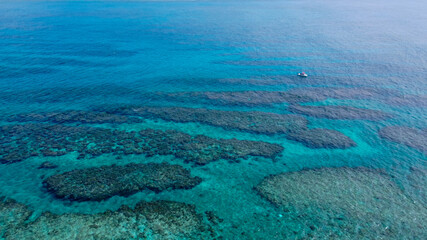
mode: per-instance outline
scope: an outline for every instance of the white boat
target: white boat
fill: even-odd
[[[308,75],[304,72],[300,72],[302,73],[298,73],[298,76],[303,77],[307,77]]]

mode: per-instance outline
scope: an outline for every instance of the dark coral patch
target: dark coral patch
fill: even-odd
[[[14,91],[12,92],[8,92],[4,91],[0,92],[0,99],[8,102],[31,103],[55,103],[70,102],[83,101],[89,98],[99,97],[103,99],[108,99],[112,97],[135,96],[140,96],[140,92],[136,90],[123,87],[116,85],[107,85],[102,85],[83,86],[75,87],[65,87],[45,88],[26,90],[18,92]]]
[[[7,125],[0,127],[0,135],[2,138],[0,153],[0,163],[11,163],[21,161],[33,156],[60,156],[70,152],[76,151],[82,154],[87,154],[93,156],[97,156],[103,153],[109,153],[113,151],[114,144],[109,142],[108,139],[123,137],[108,129],[84,127],[65,126],[59,125],[37,124],[27,124],[23,125]]]
[[[218,236],[217,229],[217,225],[206,220],[206,214],[197,212],[194,205],[179,202],[167,201],[161,201],[147,202],[141,201],[133,208],[127,206],[123,206],[116,211],[107,211],[102,213],[92,214],[86,214],[70,213],[58,215],[47,212],[38,217],[35,221],[20,224],[12,228],[8,228],[4,236],[5,240],[20,239],[104,239],[108,240],[119,239],[153,239],[157,240],[164,239],[216,239]]]
[[[54,169],[58,167],[58,166],[50,162],[46,161],[42,163],[38,168],[39,169]]]
[[[19,114],[11,116],[6,120],[10,121],[27,122],[29,121],[40,122],[65,123],[87,123],[91,124],[112,123],[133,123],[142,122],[141,119],[118,115],[100,112],[80,111],[73,110],[71,111],[60,112],[38,113],[33,113]]]
[[[224,92],[183,92],[169,93],[159,92],[152,95],[151,98],[155,100],[163,100],[179,102],[194,102],[220,105],[241,106],[248,106],[269,105],[277,103],[282,103],[289,102],[293,103],[304,102],[310,102],[318,100],[308,95],[304,96],[287,92],[273,91],[226,91]]]
[[[427,215],[426,209],[422,202],[415,201],[406,194],[385,172],[362,167],[356,168],[340,167],[342,168],[329,168],[309,169],[296,172],[288,172],[266,177],[255,189],[260,195],[282,210],[282,222],[291,221],[297,224],[300,231],[308,235],[300,238],[321,239],[374,239],[378,238],[397,239],[411,238],[416,239],[425,234],[425,219]]]
[[[322,101],[328,99],[344,99],[367,100],[375,100],[383,102],[390,105],[403,106],[419,106],[417,107],[427,106],[427,97],[424,95],[412,95],[404,94],[398,91],[390,89],[380,88],[363,88],[360,87],[356,88],[297,88],[289,90],[287,93],[297,95],[303,98],[309,98],[316,99],[316,101]]]
[[[412,191],[410,191],[412,194],[426,205],[427,205],[427,184],[426,186],[427,180],[427,168],[424,166],[414,166],[410,168],[410,172],[408,176],[407,177]]]
[[[391,126],[380,129],[379,134],[380,137],[385,139],[411,147],[419,150],[425,154],[427,154],[427,129],[418,129],[402,126]]]
[[[381,88],[369,88],[365,87],[343,88],[307,87],[309,88],[294,88],[287,91],[246,91],[196,92],[178,92],[170,93],[160,92],[146,95],[152,100],[181,102],[185,102],[235,106],[248,106],[271,105],[281,103],[291,103],[291,104],[323,101],[327,99],[335,99],[376,100],[392,105],[407,106],[427,106],[427,100],[426,96],[422,95],[421,96],[404,94],[394,90]]]
[[[338,119],[359,119],[376,121],[377,120],[384,120],[390,118],[392,114],[388,114],[378,110],[365,109],[348,106],[320,106],[292,105],[288,107],[288,111],[295,113],[311,116],[319,118]]]
[[[291,132],[286,135],[286,138],[292,140],[300,142],[306,146],[310,148],[319,148],[340,149],[344,149],[356,146],[357,145],[353,140],[342,133],[338,131],[329,129],[323,129],[318,128],[314,129],[306,129],[298,130]]]
[[[141,116],[147,118],[160,118],[166,120],[177,122],[198,122],[220,127],[227,129],[233,129],[260,134],[285,134],[288,139],[300,142],[306,146],[312,148],[347,148],[356,146],[355,142],[340,132],[328,129],[308,129],[307,126],[308,121],[304,118],[296,115],[288,114],[280,114],[260,112],[223,111],[217,110],[197,108],[169,107],[130,107],[109,108],[102,108],[102,110],[112,113],[120,114]]]
[[[25,205],[19,203],[12,199],[7,199],[4,197],[0,197],[0,238],[2,239],[4,232],[10,229],[15,228],[25,223],[32,214],[32,211],[28,209]]]
[[[275,158],[283,149],[281,145],[257,141],[248,141],[233,139],[214,139],[201,135],[193,136],[174,130],[165,131],[148,129],[137,132],[133,131],[129,132],[116,130],[92,127],[39,124],[27,124],[23,125],[8,125],[0,127],[0,143],[2,147],[0,151],[0,163],[11,163],[21,161],[33,156],[58,156],[73,152],[79,152],[78,158],[94,157],[110,153],[117,155],[143,154],[147,156],[162,155],[173,155],[186,161],[200,164],[204,164],[221,159],[234,160],[238,158],[246,158],[250,156],[260,156],[268,158]]]
[[[384,102],[391,105],[400,106],[419,107],[426,107],[427,105],[427,96],[425,95],[419,95],[421,96],[415,95],[403,94],[401,95],[388,97],[382,101]]]
[[[152,149],[162,155],[173,154],[177,157],[183,159],[187,162],[193,162],[200,165],[203,165],[220,159],[235,160],[239,158],[246,158],[250,156],[259,156],[269,158],[274,158],[283,151],[283,147],[277,144],[268,143],[260,141],[253,141],[233,139],[216,139],[201,135],[193,136],[176,131],[171,130],[163,132],[156,130],[147,129],[139,132],[146,138],[147,144],[151,148],[147,149],[149,154],[155,154]]]
[[[189,189],[199,184],[202,180],[198,177],[192,177],[190,171],[178,165],[172,165],[164,163],[160,164],[156,163],[150,163],[146,164],[130,164],[123,166],[106,166],[75,170],[51,176],[44,180],[43,183],[47,190],[53,193],[56,197],[79,201],[100,201],[117,195],[122,196],[128,196],[140,191],[148,189],[155,192],[159,192],[171,189]]]
[[[328,98],[337,99],[382,99],[386,96],[399,94],[394,91],[381,88],[359,88],[361,87],[353,88],[325,88],[320,87],[316,88],[295,88],[288,91],[288,93],[297,95],[302,97],[306,97],[314,99],[318,101],[322,101],[328,99]]]
[[[157,100],[162,100],[180,102],[193,102],[209,104],[247,106],[270,105],[280,103],[302,103],[323,101],[330,98],[335,99],[370,99],[386,101],[389,99],[396,97],[403,97],[400,93],[392,90],[380,88],[363,88],[359,87],[353,88],[327,88],[319,87],[317,88],[294,88],[287,91],[246,91],[198,92],[179,92],[169,93],[161,92],[155,93],[150,96],[150,99]]]
[[[198,108],[170,107],[140,107],[124,106],[126,107],[112,108],[102,108],[102,110],[112,113],[119,114],[141,116],[147,118],[159,118],[170,121],[179,122],[198,122],[227,129],[235,129],[254,133],[269,134],[286,133],[294,129],[306,128],[307,120],[303,117],[290,114],[280,114],[260,112],[223,111],[210,109]]]

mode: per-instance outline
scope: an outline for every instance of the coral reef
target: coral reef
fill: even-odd
[[[323,88],[319,87],[317,88],[295,88],[288,91],[288,93],[300,96],[302,98],[309,98],[316,99],[316,101],[321,101],[325,100],[329,98],[336,99],[350,99],[359,100],[363,99],[370,100],[376,100],[390,105],[403,106],[419,106],[427,106],[427,98],[424,94],[420,96],[414,95],[403,94],[395,90],[382,88],[363,88],[359,87],[353,88]]]
[[[50,103],[73,102],[89,98],[98,97],[106,99],[113,97],[119,97],[132,95],[139,96],[140,92],[136,91],[135,89],[123,87],[118,85],[107,85],[102,85],[83,86],[75,87],[65,87],[43,88],[38,88],[29,90],[25,90],[17,92],[4,91],[0,92],[0,100],[5,100],[9,102],[32,103]]]
[[[128,196],[137,192],[148,189],[157,192],[164,191],[170,189],[189,189],[199,184],[202,180],[198,177],[192,177],[190,171],[178,165],[172,165],[165,163],[160,164],[156,163],[149,163],[145,164],[130,164],[123,166],[116,166],[118,165],[96,167],[84,169],[79,169],[51,176],[44,180],[43,183],[47,190],[59,198],[64,198],[76,201],[98,201],[106,199],[116,195],[124,196]]]
[[[385,139],[411,147],[419,150],[425,154],[427,154],[427,129],[418,129],[402,126],[388,126],[380,129],[379,134],[380,137]]]
[[[103,213],[93,214],[83,214],[71,213],[59,215],[48,212],[44,213],[33,222],[23,223],[13,227],[9,227],[4,235],[4,239],[8,240],[17,239],[106,239],[152,239],[156,240],[165,239],[214,239],[220,234],[216,231],[217,225],[207,220],[206,214],[197,212],[194,205],[177,202],[165,201],[146,202],[141,201],[133,209],[127,206],[123,206],[116,211],[108,211]]]
[[[287,134],[286,138],[291,140],[300,142],[306,146],[310,148],[328,148],[335,149],[333,148],[344,149],[352,147],[357,145],[353,140],[342,133],[338,131],[334,130],[326,129],[317,128],[313,129],[304,129],[292,131]]]
[[[329,98],[336,99],[382,99],[387,96],[394,96],[398,94],[398,93],[392,90],[381,88],[363,88],[359,87],[351,88],[338,88],[315,87],[311,88],[294,88],[288,91],[288,93],[297,95],[303,97],[308,97],[314,99],[317,101],[321,101],[325,100]]]
[[[146,107],[124,106],[126,107],[112,108],[101,108],[110,113],[141,116],[147,118],[159,118],[170,121],[179,122],[198,122],[227,129],[235,129],[254,133],[269,134],[286,133],[293,129],[305,128],[308,123],[306,119],[300,116],[289,114],[280,114],[260,112],[255,112],[225,111],[209,109],[199,108],[169,107]]]
[[[306,115],[319,118],[338,119],[348,119],[350,120],[355,119],[372,120],[370,121],[384,120],[390,118],[392,114],[388,114],[378,110],[365,109],[361,108],[357,108],[349,106],[322,106],[290,105],[288,108],[289,111],[294,113]]]
[[[412,191],[413,195],[419,199],[421,201],[427,206],[427,184],[426,186],[427,180],[427,168],[424,166],[414,166],[410,168],[410,173],[407,178],[411,187],[412,187]]]
[[[291,102],[292,103],[317,101],[317,99],[310,96],[301,96],[297,94],[293,94],[288,92],[270,91],[226,91],[224,92],[179,92],[169,93],[161,92],[155,93],[150,97],[155,100],[163,100],[179,102],[194,102],[220,105],[241,106],[248,106],[269,105],[277,103]]]
[[[0,238],[2,238],[4,232],[8,230],[18,226],[22,224],[31,216],[32,212],[26,206],[19,203],[12,199],[7,199],[4,197],[0,197]]]
[[[160,118],[166,120],[177,122],[199,122],[228,129],[233,129],[260,134],[286,134],[286,138],[303,143],[305,146],[313,148],[347,148],[356,146],[355,142],[343,134],[335,130],[325,129],[307,129],[308,121],[304,118],[296,115],[288,114],[281,114],[257,112],[223,111],[210,109],[196,108],[170,107],[147,107],[123,106],[118,108],[110,107],[99,108],[100,110],[116,114],[132,115],[141,116],[147,118]]]
[[[406,94],[404,95],[396,96],[392,96],[385,99],[384,102],[391,105],[400,106],[419,107],[426,107],[427,105],[427,96],[425,95],[410,95]]]
[[[48,161],[46,161],[42,163],[38,168],[39,169],[53,169],[58,167],[58,166]]]
[[[420,203],[412,201],[391,179],[388,175],[382,172],[361,167],[357,168],[343,168],[325,168],[283,173],[266,177],[259,185],[255,187],[259,194],[283,210],[284,221],[288,218],[298,220],[301,224],[301,231],[306,233],[306,237],[316,239],[320,238],[335,239],[373,239],[377,238],[392,239],[424,239],[426,235],[426,229],[427,209]]]
[[[172,154],[176,157],[183,159],[187,162],[191,162],[202,165],[221,159],[234,160],[241,158],[246,158],[250,156],[259,156],[274,159],[285,149],[280,145],[259,141],[254,141],[231,139],[216,139],[201,135],[192,136],[176,131],[171,130],[163,132],[147,129],[140,132],[147,140],[150,148],[146,149],[148,156],[156,153],[164,155],[168,154]]]
[[[338,99],[371,99],[382,100],[386,102],[390,99],[403,97],[403,95],[395,91],[382,88],[363,88],[359,87],[351,88],[334,88],[312,87],[308,87],[306,88],[294,88],[287,91],[240,91],[202,92],[179,92],[169,93],[163,92],[153,93],[150,97],[150,99],[157,100],[163,100],[181,102],[194,102],[212,104],[238,106],[247,106],[270,105],[278,103],[299,103],[323,101],[329,98]],[[413,99],[417,99],[415,96]]]
[[[203,92],[175,92],[171,93],[165,92],[148,93],[144,94],[144,98],[170,102],[180,102],[189,103],[193,102],[209,104],[236,106],[255,106],[270,105],[280,103],[291,103],[291,104],[323,101],[327,99],[337,99],[370,100],[377,100],[391,105],[404,106],[427,106],[427,100],[426,96],[422,95],[421,96],[404,94],[394,90],[382,88],[354,87],[342,88],[307,87],[305,88],[294,88],[287,91],[223,91],[213,92],[209,91]],[[272,83],[262,81],[254,84],[269,85]]]
[[[71,110],[71,111],[58,112],[40,113],[33,113],[19,114],[11,116],[7,118],[8,121],[27,122],[31,121],[34,122],[49,122],[61,124],[62,123],[87,123],[91,124],[112,123],[119,123],[117,124],[126,123],[136,123],[144,121],[137,118],[100,112],[82,111]]]
[[[204,164],[221,159],[232,160],[239,158],[246,158],[250,156],[260,156],[268,158],[275,158],[283,149],[281,145],[257,141],[249,141],[233,139],[214,139],[201,135],[193,136],[177,131],[172,130],[166,131],[147,129],[138,132],[134,131],[129,132],[116,130],[92,127],[43,124],[26,124],[22,125],[6,125],[0,127],[0,143],[2,147],[0,151],[0,163],[11,163],[21,161],[33,156],[60,156],[72,152],[79,152],[78,158],[93,157],[109,153],[117,155],[128,154],[143,154],[147,156],[162,155],[173,155],[186,161],[198,164]]]

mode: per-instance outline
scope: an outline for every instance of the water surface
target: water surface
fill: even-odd
[[[19,162],[0,164],[0,195],[26,205],[32,212],[26,222],[32,222],[45,212],[57,214],[75,213],[98,214],[124,205],[133,207],[140,201],[168,200],[193,204],[198,214],[210,211],[221,220],[216,222],[214,233],[206,238],[243,239],[356,238],[425,239],[427,234],[425,202],[427,103],[427,30],[425,26],[427,5],[424,1],[413,1],[409,4],[403,1],[327,1],[197,1],[193,2],[21,1],[0,1],[0,109],[2,126],[40,124],[40,119],[9,118],[17,114],[59,112],[74,110],[86,111],[80,120],[42,120],[43,124],[97,128],[126,132],[147,129],[179,131],[193,136],[203,135],[213,139],[232,139],[258,141],[284,147],[278,156],[221,157],[204,165],[195,164],[173,154],[161,154],[159,150],[150,155],[133,152],[129,154],[106,152],[97,156],[81,156],[76,147],[60,156],[37,155],[26,157],[22,153],[41,150],[23,148],[28,138],[2,132],[2,151],[2,159],[16,150]],[[176,189],[157,192],[146,189],[126,196],[116,195],[102,201],[76,201],[58,198],[43,186],[43,181],[50,176],[73,170],[107,165],[151,162],[177,164],[191,170],[191,174],[202,179],[201,183],[191,189]],[[286,131],[267,134],[250,130],[257,124],[271,130],[278,122],[264,119],[257,123],[246,122],[232,114],[224,122],[216,121],[217,113],[183,121],[176,118],[124,113],[113,109],[130,106],[163,106],[245,112],[263,112],[279,114],[293,114],[288,107],[294,104],[316,106],[347,106],[378,111],[382,117],[370,117],[372,112],[361,117],[345,108],[332,110],[333,117],[295,113],[308,121],[307,129],[290,129],[311,139],[315,134],[306,130],[316,128],[334,130],[347,137],[355,144],[350,147],[315,147],[305,139],[295,139]],[[311,187],[316,191],[332,191],[329,195],[319,194],[319,199],[303,203],[289,201],[290,205],[279,204],[264,194],[266,190],[254,190],[268,175],[296,172],[295,186]],[[315,185],[316,171],[329,179],[335,173],[344,186],[353,182],[357,187],[342,196],[323,184]],[[4,237],[12,240],[11,231],[28,239],[45,236],[24,232],[31,227],[5,221]],[[120,120],[89,122],[89,114],[99,114],[99,108],[117,115],[135,117],[140,121]],[[345,209],[352,201],[366,201],[368,206],[360,212],[371,212],[358,227],[356,213]],[[300,97],[310,95],[311,101],[271,100],[277,91]],[[293,196],[298,200],[304,193],[274,189],[274,196]],[[327,205],[337,201],[326,196],[344,198],[338,210]],[[408,212],[409,226],[398,221],[402,211]],[[382,201],[391,203],[392,211],[381,213]],[[38,168],[45,160],[58,167],[54,168]],[[302,71],[308,72],[309,78],[299,78],[295,74]],[[167,238],[155,232],[144,238]],[[372,192],[364,192],[370,185],[365,176],[372,178]],[[228,92],[246,92],[233,99]],[[378,224],[378,232],[368,227],[371,222]],[[410,205],[392,204],[409,199]],[[190,233],[178,238],[198,238]],[[209,92],[227,92],[214,97]],[[61,134],[52,133],[52,138],[61,139]],[[194,94],[173,95],[181,92],[198,92]],[[369,205],[374,197],[381,203]],[[33,141],[41,141],[29,131]],[[340,118],[339,111],[344,111],[346,117]],[[319,141],[339,141],[333,138]],[[10,144],[14,137],[20,141]],[[45,224],[47,230],[56,228]],[[124,140],[112,137],[109,141]],[[363,196],[354,193],[358,188]]]

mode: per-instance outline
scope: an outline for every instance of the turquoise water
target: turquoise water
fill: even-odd
[[[193,136],[201,134],[216,139],[233,139],[259,141],[281,145],[284,149],[276,158],[253,156],[235,161],[221,159],[199,166],[170,155],[156,154],[150,157],[143,154],[122,155],[118,158],[110,153],[79,159],[76,150],[61,156],[33,156],[14,163],[0,164],[0,195],[25,205],[33,212],[25,224],[30,223],[45,211],[56,214],[77,213],[95,214],[117,209],[123,205],[133,206],[140,201],[168,200],[193,204],[199,213],[210,211],[223,220],[218,227],[218,235],[226,239],[332,239],[328,229],[306,230],[305,214],[317,214],[311,210],[287,211],[253,188],[269,175],[293,172],[305,173],[301,169],[320,169],[334,167],[364,167],[385,172],[405,197],[424,204],[416,221],[421,225],[419,230],[407,231],[397,223],[391,235],[381,235],[368,229],[362,236],[349,234],[348,228],[338,227],[336,239],[370,239],[374,237],[386,239],[425,239],[427,232],[426,187],[427,161],[426,155],[427,101],[427,30],[425,26],[427,5],[424,1],[414,1],[409,4],[403,1],[315,1],[193,1],[189,2],[53,1],[0,1],[0,99],[1,125],[25,124],[34,121],[13,122],[7,120],[9,116],[22,113],[62,112],[69,110],[91,111],[104,106],[153,105],[216,109],[230,111],[253,111],[289,114],[288,105],[295,104],[318,106],[346,106],[377,110],[392,116],[385,119],[331,119],[313,116],[301,115],[309,121],[308,128],[321,128],[337,130],[352,140],[357,145],[346,149],[311,148],[280,133],[272,135],[219,126],[196,120],[184,122],[140,116],[141,122],[100,123],[64,122],[60,126],[85,126],[124,131],[137,131],[148,128],[164,130],[171,129],[187,133]],[[147,189],[128,196],[116,195],[102,201],[75,201],[57,198],[43,186],[43,180],[52,175],[79,169],[109,165],[148,162],[165,162],[181,165],[204,180],[194,188],[169,190],[156,193]],[[324,89],[346,89],[344,95],[300,103],[281,101],[264,104],[246,104],[217,102],[200,98],[180,99],[154,98],[153,93],[269,91],[258,94],[261,99],[269,99],[269,92],[314,88],[318,94]],[[398,138],[381,137],[378,131],[388,126],[403,126],[419,130],[418,134],[397,134]],[[380,94],[356,98],[350,94],[364,89],[373,89]],[[0,232],[7,239],[14,239],[6,226]],[[38,169],[45,160],[58,168]],[[308,72],[309,78],[299,78],[295,74],[302,71]],[[393,226],[394,212],[383,221]],[[9,142],[1,140],[4,150]],[[11,149],[0,152],[3,156],[8,154]],[[22,225],[17,225],[17,229],[27,229]],[[37,238],[29,234],[26,239]]]

